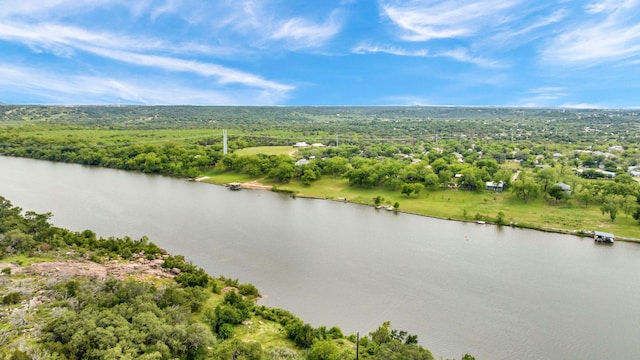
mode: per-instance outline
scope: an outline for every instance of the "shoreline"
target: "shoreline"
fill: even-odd
[[[442,220],[482,224],[496,226],[503,226],[522,229],[526,229],[550,233],[554,233],[567,235],[571,235],[582,238],[591,238],[593,230],[574,230],[520,225],[516,223],[504,224],[499,224],[489,221],[470,220],[464,219],[446,218],[433,215],[414,213],[401,210],[392,210],[396,213],[401,213],[425,217]],[[274,192],[285,193],[289,194],[292,198],[302,198],[318,200],[323,200],[348,203],[370,207],[377,209],[374,205],[349,201],[345,198],[324,198],[305,195],[296,195],[295,191],[277,189],[275,186],[264,185],[257,182],[257,180],[251,181],[240,184],[243,189],[258,190],[266,190]],[[624,242],[640,244],[640,239],[616,236],[614,240]],[[223,184],[209,183],[213,185],[226,186],[228,184]],[[204,177],[207,179],[211,177]]]

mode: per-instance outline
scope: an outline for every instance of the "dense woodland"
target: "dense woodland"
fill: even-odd
[[[254,286],[226,277],[213,278],[181,256],[169,255],[145,238],[135,240],[128,238],[97,238],[92,231],[74,232],[53,226],[48,221],[51,215],[25,211],[0,196],[0,263],[4,264],[0,278],[0,358],[7,359],[299,359],[355,359],[355,335],[345,336],[339,328],[313,327],[287,311],[255,305],[260,294]],[[114,277],[35,275],[24,270],[34,263],[61,260],[80,263],[117,261],[124,263],[142,257],[149,260],[161,260],[162,267],[176,275],[169,280],[161,278],[131,278],[119,279]],[[359,341],[359,359],[434,359],[430,352],[417,344],[417,336],[394,329],[386,322]],[[241,335],[251,323],[273,329],[270,336],[280,340],[263,343]]]

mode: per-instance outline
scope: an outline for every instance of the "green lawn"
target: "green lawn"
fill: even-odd
[[[290,146],[263,146],[261,147],[253,147],[236,150],[234,153],[235,154],[244,156],[249,155],[263,154],[268,155],[292,155],[297,151],[294,147]]]
[[[278,186],[278,189],[294,192],[298,197],[308,197],[351,202],[372,205],[376,196],[384,197],[383,205],[391,205],[397,201],[400,205],[399,211],[442,218],[446,219],[495,221],[501,211],[504,215],[505,224],[516,223],[521,226],[567,230],[596,230],[610,232],[621,237],[640,239],[640,225],[630,216],[620,213],[614,223],[607,215],[603,215],[597,205],[591,205],[586,208],[580,204],[568,202],[561,202],[557,204],[540,199],[532,199],[527,203],[508,192],[503,193],[495,192],[473,192],[458,190],[424,190],[417,196],[406,197],[398,191],[393,191],[383,188],[366,189],[350,187],[347,180],[339,178],[329,178],[325,177],[306,186],[299,181],[293,181],[287,184],[280,184],[262,179],[257,179],[261,183]],[[231,172],[220,173],[210,172],[211,178],[205,181],[213,183],[242,182],[255,180],[244,175]]]

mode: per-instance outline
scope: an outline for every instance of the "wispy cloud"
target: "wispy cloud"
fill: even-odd
[[[303,48],[318,47],[323,45],[340,31],[341,27],[340,23],[336,19],[336,15],[332,15],[325,22],[319,23],[315,23],[303,18],[294,18],[284,21],[276,27],[275,31],[271,35],[271,39],[278,40],[284,40],[294,48]]]
[[[75,15],[88,13],[96,9],[103,8],[112,8],[119,7],[127,10],[131,14],[135,16],[139,16],[151,9],[158,0],[140,0],[136,1],[120,0],[34,0],[24,1],[0,0],[0,18],[25,18],[36,20],[49,20],[63,18],[68,18]]]
[[[59,49],[66,47],[69,53],[75,48],[81,48],[87,46],[143,52],[183,53],[213,55],[230,55],[236,51],[231,48],[213,47],[205,44],[189,43],[170,43],[161,39],[110,32],[92,31],[74,26],[55,23],[20,23],[8,21],[0,24],[0,39],[24,44],[43,51]]]
[[[525,27],[518,29],[513,28],[513,31],[503,32],[497,35],[496,38],[513,38],[518,37],[532,33],[533,31],[541,29],[557,23],[564,19],[568,16],[568,12],[566,9],[562,8],[554,11],[547,16],[543,16],[537,19],[530,23],[525,23]]]
[[[355,46],[351,51],[356,54],[381,53],[385,53],[398,56],[427,57],[429,55],[429,51],[424,49],[412,50],[408,50],[397,47],[372,45],[370,44],[362,43]]]
[[[0,86],[10,89],[14,88],[29,92],[33,96],[37,98],[39,103],[76,104],[86,104],[109,103],[114,104],[118,102],[137,104],[217,104],[234,105],[247,104],[262,105],[277,104],[284,100],[282,93],[275,93],[257,89],[226,89],[194,88],[177,80],[165,77],[161,79],[153,78],[132,79],[131,77],[121,78],[109,76],[93,76],[61,73],[18,66],[5,66],[0,69]],[[161,81],[164,86],[157,86]]]
[[[98,48],[84,47],[85,50],[104,57],[140,66],[153,67],[170,71],[189,72],[204,76],[217,78],[220,84],[225,84],[236,83],[248,86],[261,88],[284,92],[292,90],[292,86],[266,80],[256,75],[215,64],[154,55],[139,54],[135,53],[122,51],[106,50]]]
[[[469,53],[468,49],[460,48],[449,50],[440,52],[436,55],[444,57],[448,57],[460,62],[464,62],[469,63],[485,68],[503,68],[508,66],[501,61],[489,59],[481,56],[475,56]]]
[[[527,90],[525,95],[521,100],[517,102],[518,106],[531,107],[547,107],[551,106],[555,107],[578,108],[601,108],[606,107],[601,104],[587,103],[577,103],[571,101],[572,93],[568,88],[560,86],[544,86]]]
[[[632,62],[640,57],[640,7],[637,0],[629,0],[627,1],[603,1],[587,5],[584,9],[585,15],[573,22],[573,26],[560,34],[546,47],[542,54],[542,58],[549,62],[573,65],[590,66],[599,64],[603,62],[625,60]]]
[[[259,76],[220,65],[165,56],[128,51],[134,49],[141,51],[154,51],[169,47],[160,41],[145,39],[135,39],[107,33],[94,33],[78,28],[53,24],[44,24],[31,27],[19,26],[8,24],[0,24],[0,38],[26,44],[35,48],[40,48],[51,51],[59,56],[70,57],[77,51],[83,51],[106,58],[139,66],[154,67],[169,71],[191,72],[198,75],[217,78],[221,84],[236,83],[249,86],[284,92],[292,90],[291,86],[263,79]]]
[[[426,41],[439,39],[474,36],[481,30],[487,27],[494,26],[504,20],[506,11],[516,6],[519,2],[515,0],[475,0],[453,1],[434,0],[420,1],[391,1],[383,0],[380,4],[383,13],[402,31],[401,38],[407,41]]]
[[[610,12],[614,12],[623,9],[632,9],[636,6],[637,2],[636,0],[604,0],[602,1],[593,2],[584,6],[585,11],[590,14],[606,13]]]
[[[425,49],[409,50],[399,47],[374,45],[364,43],[356,45],[351,52],[357,54],[384,53],[397,56],[422,57],[427,57],[431,58],[444,57],[452,59],[459,62],[469,63],[484,68],[502,68],[507,66],[503,62],[482,57],[470,54],[468,50],[464,48],[457,48],[455,49],[431,52]]]

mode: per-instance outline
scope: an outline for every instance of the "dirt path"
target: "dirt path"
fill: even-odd
[[[512,183],[516,181],[518,179],[520,172],[520,170],[518,170],[512,177],[511,181]]]

